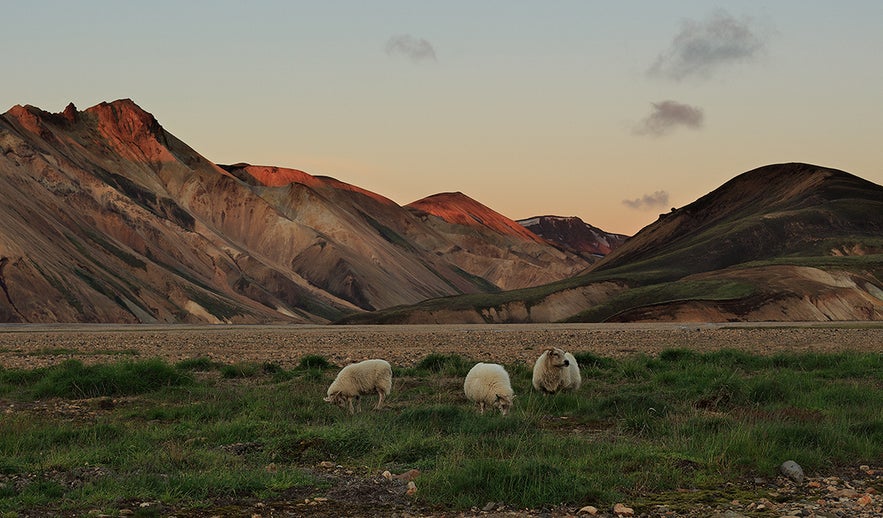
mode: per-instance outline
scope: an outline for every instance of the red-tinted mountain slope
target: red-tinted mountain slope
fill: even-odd
[[[481,232],[442,230],[384,197],[334,179],[288,169],[245,165],[218,167],[165,130],[154,117],[127,99],[79,111],[72,105],[56,115],[31,106],[16,106],[0,117],[0,219],[0,285],[0,322],[329,322],[349,313],[418,302],[426,298],[497,290],[502,287],[533,285],[572,275],[586,267],[584,260],[538,242],[502,249],[491,243],[463,252],[462,235],[481,240]]]

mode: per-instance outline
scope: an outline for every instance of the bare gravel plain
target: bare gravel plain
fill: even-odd
[[[475,360],[508,363],[523,361],[531,364],[544,347],[555,346],[574,352],[588,351],[602,356],[617,357],[638,354],[654,355],[668,348],[685,348],[698,351],[734,349],[763,354],[786,352],[832,352],[850,350],[883,353],[883,322],[823,323],[638,324],[429,325],[399,326],[200,326],[178,325],[0,325],[0,365],[6,368],[32,368],[54,364],[74,358],[87,363],[111,362],[126,359],[162,358],[172,363],[191,358],[206,357],[222,363],[271,362],[285,368],[294,367],[305,354],[322,355],[338,366],[373,357],[384,358],[396,365],[410,366],[431,353],[456,354]]]

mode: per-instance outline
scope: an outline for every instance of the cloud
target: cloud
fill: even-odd
[[[631,200],[623,200],[622,203],[632,209],[652,209],[669,206],[669,194],[665,191],[657,191],[652,194],[646,194],[639,198]]]
[[[404,56],[415,62],[428,60],[437,61],[435,50],[430,42],[424,39],[411,36],[406,34],[390,37],[386,44],[386,53],[391,56],[398,55]]]
[[[766,45],[765,38],[761,36],[750,18],[737,19],[724,11],[717,11],[703,21],[685,20],[680,31],[674,38],[669,49],[659,56],[647,73],[680,81],[689,78],[708,78],[724,66],[752,60],[765,50]]]
[[[653,108],[652,113],[640,122],[634,130],[635,134],[660,137],[680,126],[695,129],[702,127],[704,120],[704,111],[700,108],[670,100],[650,104]]]

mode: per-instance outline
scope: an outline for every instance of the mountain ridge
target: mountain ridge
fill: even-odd
[[[7,196],[0,205],[0,214],[8,224],[0,232],[0,256],[5,261],[0,278],[5,287],[0,322],[203,322],[218,323],[303,322],[326,323],[351,313],[417,302],[434,297],[533,286],[582,272],[589,263],[544,242],[503,235],[484,225],[465,227],[398,205],[382,196],[328,177],[316,177],[294,169],[237,164],[222,167],[211,162],[164,129],[157,119],[127,98],[78,111],[72,103],[56,115],[31,106],[16,105],[0,117],[0,181]]]
[[[883,187],[837,169],[799,163],[771,164],[742,174],[690,204],[659,217],[581,275],[534,288],[495,295],[426,301],[413,306],[343,320],[347,322],[422,323],[447,321],[504,323],[562,321],[571,322],[698,321],[883,320]]]

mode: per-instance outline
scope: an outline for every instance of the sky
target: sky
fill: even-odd
[[[213,162],[282,166],[333,177],[380,194],[402,205],[436,193],[460,191],[513,220],[542,215],[576,216],[606,231],[632,235],[674,207],[686,205],[745,171],[773,163],[806,162],[843,170],[883,185],[883,2],[877,0],[683,1],[386,1],[153,1],[149,2],[2,0],[0,113],[20,103],[59,113],[71,101],[80,109],[127,97],[155,116],[163,127]]]

